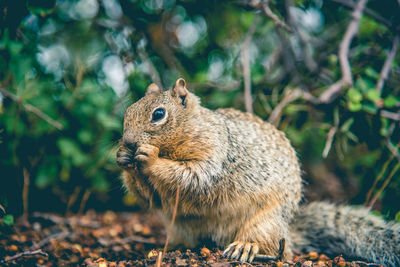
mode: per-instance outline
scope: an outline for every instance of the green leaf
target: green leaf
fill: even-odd
[[[9,49],[12,55],[16,55],[20,53],[24,46],[25,45],[21,42],[10,41],[9,44]]]
[[[8,226],[12,226],[14,223],[14,219],[13,215],[9,214],[5,215],[3,219],[3,223]]]
[[[362,96],[361,92],[353,88],[352,88],[348,90],[347,95],[348,99],[352,102],[356,103],[361,101],[362,100]],[[360,108],[361,110],[361,107]]]
[[[348,130],[345,134],[348,138],[357,143],[358,141],[358,137],[351,132],[349,131]]]
[[[380,98],[380,92],[375,89],[368,89],[366,93],[366,95],[367,99],[371,100],[373,102],[378,101]]]
[[[330,56],[329,54],[328,61],[331,65],[336,65],[338,61],[338,59],[337,55],[333,54],[331,54]]]
[[[366,78],[358,78],[356,82],[354,87],[358,89],[362,92],[366,92],[367,90],[375,88],[375,84],[373,82]]]
[[[96,175],[93,180],[93,185],[96,190],[105,192],[104,191],[108,190],[110,184],[109,183],[107,179],[101,175]]]
[[[354,121],[354,118],[351,118],[349,119],[345,122],[343,124],[340,129],[341,129],[342,132],[347,132],[350,128]]]
[[[384,106],[388,108],[391,108],[396,106],[396,105],[399,101],[393,96],[391,95],[387,97],[384,100]]]
[[[382,125],[380,130],[380,134],[383,136],[387,136],[388,132],[389,125],[388,120],[389,119],[381,117],[381,125]]]
[[[334,123],[336,127],[339,123],[339,111],[337,107],[334,109]]]
[[[60,150],[61,150],[61,154],[65,157],[71,159],[72,163],[76,166],[78,166],[83,165],[86,161],[86,156],[81,150],[77,143],[76,142],[70,139],[62,138],[58,140],[57,144]]]
[[[101,112],[97,114],[97,118],[100,124],[107,129],[119,130],[121,128],[122,124],[120,121],[115,118],[110,116],[107,114],[103,112]]]
[[[373,114],[377,114],[376,113],[378,109],[374,104],[370,103],[364,103],[366,104],[362,104],[363,110],[364,110],[369,113]]]
[[[374,79],[378,79],[379,77],[378,71],[377,73],[372,67],[367,67],[365,70],[365,74],[370,77]]]
[[[91,131],[84,129],[83,129],[79,131],[78,136],[79,141],[83,143],[84,144],[90,144],[93,140],[93,133]]]
[[[352,102],[351,100],[348,104],[349,110],[353,112],[356,112],[361,110],[362,108],[362,106],[360,102]]]
[[[400,223],[400,211],[396,213],[395,218],[396,222]]]
[[[56,165],[52,162],[50,162],[54,164],[48,164],[48,167],[44,168],[40,168],[37,175],[35,180],[35,184],[38,188],[42,189],[48,186],[54,182],[57,181],[57,169]]]

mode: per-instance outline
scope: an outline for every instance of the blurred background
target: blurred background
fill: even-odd
[[[63,214],[82,213],[88,209],[105,210],[139,210],[135,197],[126,195],[119,180],[120,172],[115,162],[116,147],[121,136],[124,109],[144,95],[146,87],[152,82],[169,89],[178,77],[183,77],[188,83],[188,88],[200,97],[207,108],[232,107],[252,112],[286,132],[297,152],[302,166],[305,183],[305,201],[324,199],[339,203],[349,203],[370,206],[386,218],[400,220],[400,126],[400,56],[398,52],[400,28],[400,0],[300,0],[240,1],[204,0],[200,1],[156,0],[22,0],[2,1],[0,5],[0,206],[8,215],[2,219],[4,223],[32,211],[49,211]]]

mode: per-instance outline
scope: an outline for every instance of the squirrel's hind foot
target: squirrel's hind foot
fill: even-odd
[[[250,263],[253,261],[259,250],[259,246],[255,243],[236,241],[232,243],[224,250],[222,257],[226,257],[230,259],[237,260],[238,260],[242,263],[246,262]]]

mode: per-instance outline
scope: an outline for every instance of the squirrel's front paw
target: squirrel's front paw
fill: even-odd
[[[138,163],[140,168],[144,173],[148,172],[148,168],[158,159],[159,149],[153,145],[145,144],[140,146],[137,150],[135,155],[135,159]]]
[[[122,146],[118,149],[116,156],[116,159],[118,166],[124,169],[127,169],[134,168],[134,166],[133,161],[134,163],[132,152],[128,149]]]
[[[230,244],[223,253],[223,257],[226,257],[230,259],[238,260],[243,263],[247,262],[251,263],[254,259],[259,250],[258,244],[254,243],[237,241]]]

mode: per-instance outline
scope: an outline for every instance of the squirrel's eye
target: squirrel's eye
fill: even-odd
[[[159,108],[155,110],[152,115],[152,122],[155,122],[159,121],[165,117],[166,113],[165,109],[163,108]]]

